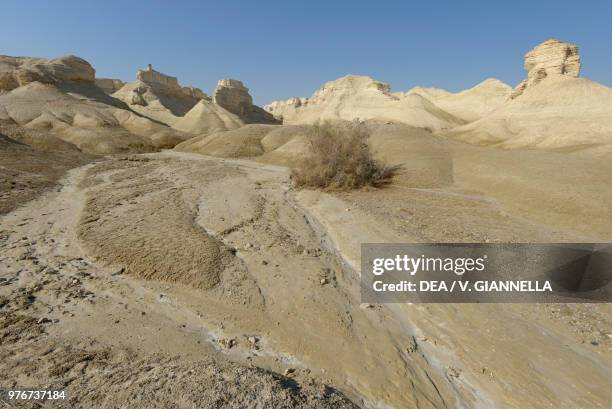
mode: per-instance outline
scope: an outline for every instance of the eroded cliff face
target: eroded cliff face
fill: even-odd
[[[280,121],[260,107],[253,104],[253,101],[248,89],[241,81],[233,79],[221,79],[218,83],[213,94],[213,102],[237,116],[246,123],[278,124]]]
[[[150,64],[147,69],[137,71],[137,80],[126,84],[112,95],[121,100],[140,113],[171,126],[179,117],[183,116],[201,100],[209,98],[201,89],[190,86],[181,86],[177,78],[154,70]]]
[[[95,81],[96,86],[100,88],[106,93],[110,95],[122,88],[126,83],[126,82],[119,79],[103,78],[96,78]]]
[[[567,76],[573,78],[579,77],[581,64],[578,47],[569,43],[554,39],[549,39],[540,44],[530,51],[525,56],[524,67],[528,74],[527,79],[523,80],[513,91],[511,98],[515,98],[521,95],[528,87],[532,87],[548,77],[557,76]]]

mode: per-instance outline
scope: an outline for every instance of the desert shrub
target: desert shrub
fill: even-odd
[[[292,170],[292,179],[296,187],[305,187],[335,190],[349,190],[369,186],[378,187],[390,182],[397,170],[398,166],[387,166],[374,159],[367,141],[369,134],[367,127],[359,122],[323,122],[315,125],[308,137],[312,156]]]

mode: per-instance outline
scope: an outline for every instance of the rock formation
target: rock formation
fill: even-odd
[[[445,135],[475,144],[490,145],[506,148],[537,148],[570,151],[587,149],[593,152],[604,154],[612,152],[612,88],[578,77],[580,65],[576,47],[557,40],[548,40],[525,55],[525,67],[528,71],[528,78],[514,91],[514,97],[479,120],[448,131]]]
[[[201,89],[189,86],[181,86],[176,77],[171,76],[155,71],[150,64],[146,70],[138,70],[136,81],[126,84],[112,95],[128,104],[132,109],[146,116],[170,126],[191,109],[202,99],[208,98]]]
[[[389,85],[366,76],[358,76],[350,75],[326,83],[309,98],[292,98],[286,101],[275,101],[264,108],[287,124],[306,124],[328,119],[356,120],[374,119],[404,123],[433,130],[446,129],[466,122],[441,109],[420,94],[414,93],[399,96],[391,93]]]
[[[252,97],[250,96],[248,88],[245,87],[241,81],[232,79],[223,79],[218,82],[213,95],[213,101],[231,112],[239,116],[245,115],[249,110],[252,105]]]
[[[213,101],[220,106],[226,109],[239,117],[246,123],[253,123],[274,124],[279,122],[275,117],[258,106],[253,105],[253,101],[248,89],[241,81],[233,79],[223,79],[218,82],[213,94]]]
[[[536,85],[544,79],[551,76],[558,76],[579,77],[581,62],[577,46],[555,39],[549,39],[540,44],[526,54],[525,57],[524,67],[528,74],[528,78],[520,83],[515,89],[511,97],[515,98],[519,96],[529,87]]]
[[[2,79],[3,91],[0,96],[0,121],[40,132],[41,137],[53,136],[71,144],[88,153],[103,154],[122,152],[141,152],[152,151],[159,148],[169,148],[188,138],[188,135],[139,115],[128,109],[126,105],[107,95],[95,84],[95,69],[86,61],[74,55],[55,59],[46,59],[22,57],[0,57],[0,75]],[[36,145],[37,141],[30,143]]]
[[[95,71],[87,61],[72,55],[54,59],[48,59],[24,57],[20,57],[0,56],[0,92],[5,92],[33,82],[38,82],[48,84],[75,83],[85,83],[90,84],[94,83]]]
[[[94,83],[106,93],[110,95],[122,88],[127,82],[118,79],[100,78],[96,78]]]

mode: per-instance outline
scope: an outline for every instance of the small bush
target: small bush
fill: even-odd
[[[324,122],[314,126],[313,132],[308,137],[312,154],[311,158],[300,165],[292,171],[292,178],[296,186],[334,190],[349,190],[369,186],[378,187],[390,182],[399,167],[386,166],[373,158],[373,155],[367,142],[369,132],[366,126],[357,122]]]

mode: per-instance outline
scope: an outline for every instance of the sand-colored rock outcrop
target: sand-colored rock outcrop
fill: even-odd
[[[391,93],[389,85],[366,76],[349,75],[326,83],[309,98],[292,98],[286,101],[276,101],[266,106],[266,110],[279,118],[286,124],[296,124],[313,123],[321,120],[332,119],[351,120],[358,119],[362,120],[371,119],[400,122],[433,130],[447,129],[465,123],[465,121],[441,109],[426,98],[416,93],[400,96]]]
[[[138,70],[136,81],[126,84],[112,95],[124,102],[135,111],[150,118],[170,126],[197,104],[198,101],[207,97],[201,89],[189,86],[181,86],[176,77],[170,76],[154,70],[150,64],[146,70]]]
[[[223,79],[218,82],[213,94],[213,100],[215,103],[241,118],[245,123],[254,123],[275,124],[280,123],[275,117],[263,109],[253,104],[253,101],[248,89],[241,81],[233,79]]]
[[[522,91],[495,110],[479,120],[446,132],[448,136],[475,144],[492,145],[504,148],[536,148],[566,151],[587,150],[593,153],[604,154],[612,152],[612,88],[586,79],[577,78],[580,66],[576,47],[556,40],[548,40],[527,54],[525,60],[525,66],[529,72],[529,77],[523,84]]]
[[[122,152],[147,152],[162,148],[170,148],[190,136],[153,121],[130,110],[127,105],[104,93],[95,83],[95,71],[88,62],[78,57],[69,56],[56,59],[44,59],[21,57],[2,57],[0,67],[4,79],[13,78],[15,83],[0,96],[0,120],[32,130],[37,130],[47,144],[49,136],[56,137],[75,146],[84,152],[95,154],[106,154]],[[33,145],[38,145],[38,141],[28,141]]]
[[[106,93],[110,95],[122,88],[126,83],[126,82],[119,79],[101,78],[96,78],[94,83]]]
[[[436,88],[431,88],[415,87],[403,94],[401,97],[412,94],[419,94],[431,101],[441,109],[451,114],[468,122],[472,122],[482,117],[492,111],[506,102],[512,92],[512,88],[503,82],[494,78],[490,78],[469,89],[456,93],[452,93],[442,89]]]
[[[551,76],[566,76],[575,78],[580,76],[581,63],[578,48],[577,46],[555,39],[549,39],[540,44],[530,51],[525,56],[524,67],[528,74],[528,78],[521,82],[515,89],[511,97],[515,98],[519,96],[529,87],[536,85],[544,79]]]
[[[51,59],[23,57],[0,56],[0,92],[5,92],[33,82],[38,82],[48,84],[75,83],[82,83],[93,84],[95,76],[95,71],[91,65],[83,59],[72,55]]]

